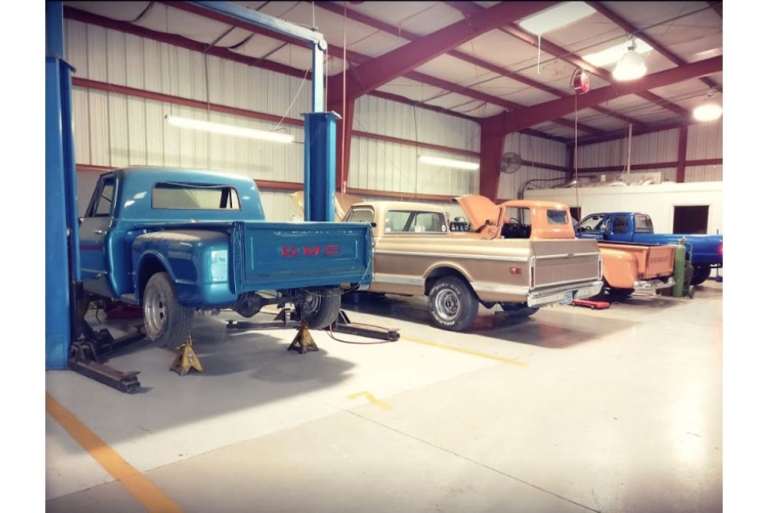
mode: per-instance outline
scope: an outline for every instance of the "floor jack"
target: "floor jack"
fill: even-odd
[[[144,338],[145,334],[137,327],[137,333],[124,336],[118,339],[114,339],[107,329],[102,329],[96,333],[86,321],[81,320],[82,338],[72,342],[69,349],[68,358],[68,368],[76,372],[122,392],[131,393],[136,391],[141,387],[137,377],[139,371],[122,372],[104,363],[107,355],[124,346]]]
[[[352,323],[345,311],[341,310],[336,321],[327,329],[335,333],[342,333],[353,334],[366,337],[388,341],[397,341],[400,337],[398,330],[393,330],[377,326],[364,324]]]

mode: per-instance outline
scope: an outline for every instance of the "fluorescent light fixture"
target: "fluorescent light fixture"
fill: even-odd
[[[294,136],[289,134],[265,131],[217,123],[194,119],[178,117],[170,115],[166,115],[164,120],[171,125],[189,129],[198,130],[221,134],[247,138],[265,140],[284,143],[290,143],[294,141]]]
[[[705,98],[693,111],[693,117],[698,121],[713,121],[719,119],[723,113],[723,109],[719,102],[714,99],[714,90],[710,89]]]
[[[636,45],[634,39],[632,39],[626,53],[620,58],[612,74],[613,78],[618,81],[628,81],[640,78],[647,73],[647,67],[644,59],[636,50]]]
[[[601,67],[618,61],[626,52],[628,48],[627,43],[623,43],[592,54],[585,55],[583,59],[593,65]],[[642,55],[646,54],[652,50],[653,48],[644,41],[636,38],[632,40],[635,42],[635,52]]]
[[[567,25],[590,15],[596,10],[584,2],[580,1],[568,1],[523,19],[519,22],[519,26],[528,32],[537,35],[543,34],[547,32]]]
[[[462,161],[444,158],[423,155],[419,157],[419,162],[426,164],[454,168],[458,169],[475,170],[479,170],[479,163],[475,163],[466,161]]]

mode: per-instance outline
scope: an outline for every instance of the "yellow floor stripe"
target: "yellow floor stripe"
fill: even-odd
[[[127,462],[113,449],[102,440],[77,418],[50,395],[46,392],[46,411],[111,475],[126,488],[137,501],[151,513],[183,513],[182,509],[172,500],[136,469]]]
[[[439,348],[451,351],[467,354],[478,357],[489,359],[498,362],[515,366],[524,367],[528,366],[527,362],[511,359],[496,356],[470,350],[449,346],[429,341],[407,337],[402,337],[398,340],[403,340],[415,343]]]
[[[371,403],[386,409],[392,409],[392,405],[386,402],[376,398],[373,394],[367,391],[362,392],[356,393],[348,396],[348,400],[349,399],[353,400],[359,397],[364,397]]]

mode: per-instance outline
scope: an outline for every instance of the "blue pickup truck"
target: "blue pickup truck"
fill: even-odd
[[[698,285],[704,282],[710,275],[712,269],[723,267],[723,235],[661,234],[655,233],[651,218],[648,214],[628,212],[592,213],[583,218],[577,227],[577,237],[584,238],[594,238],[598,240],[609,242],[643,244],[677,244],[683,237],[685,240],[686,252],[693,267],[692,285]]]
[[[339,313],[342,287],[366,287],[371,281],[372,239],[370,226],[359,223],[288,222],[266,222],[259,192],[254,181],[246,177],[209,171],[146,167],[114,170],[101,175],[79,228],[80,267],[83,287],[87,301],[105,299],[143,306],[145,334],[159,347],[173,347],[184,342],[190,333],[194,311],[212,311],[230,308],[245,317],[253,317],[264,305],[292,303],[310,328],[323,328],[335,321]]]

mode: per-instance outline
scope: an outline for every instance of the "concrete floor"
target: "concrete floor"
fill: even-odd
[[[312,332],[321,351],[302,354],[285,351],[296,332],[289,330],[234,332],[225,330],[226,319],[242,319],[232,313],[195,319],[194,345],[205,371],[181,376],[168,370],[175,354],[140,341],[109,360],[118,370],[140,370],[141,393],[124,394],[69,371],[47,371],[46,460],[46,512],[370,512],[695,512],[722,512],[722,318],[722,284],[711,280],[699,288],[694,300],[640,294],[601,311],[569,306],[547,308],[525,321],[511,321],[484,309],[471,333],[451,333],[428,326],[425,300],[394,297],[345,307],[353,321],[400,329],[400,341],[380,344],[341,343],[324,332]],[[337,335],[348,342],[371,342],[351,335]]]

